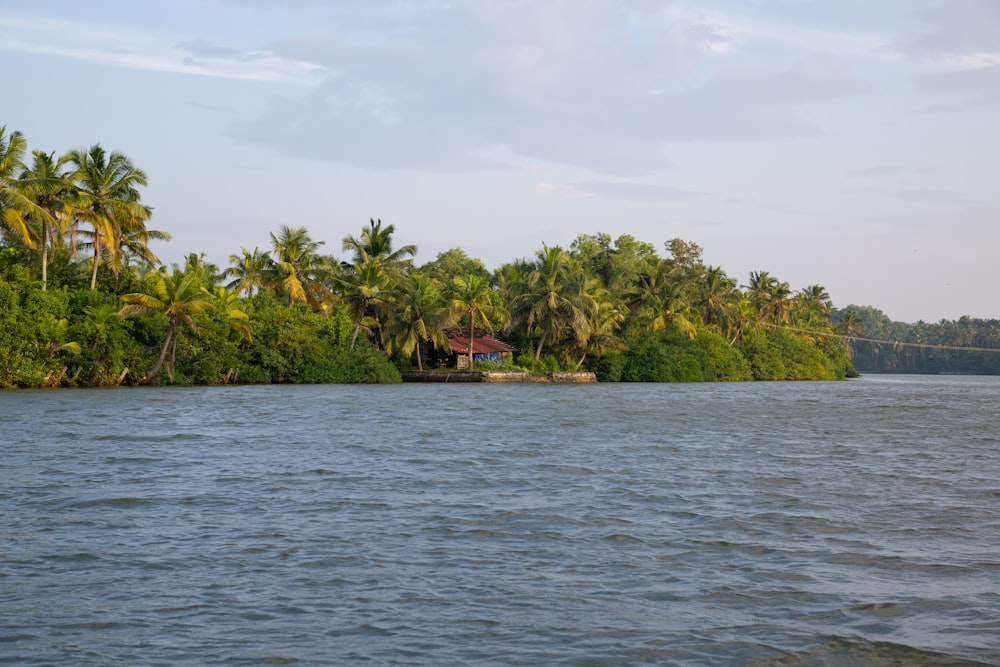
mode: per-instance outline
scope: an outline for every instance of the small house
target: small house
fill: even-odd
[[[430,367],[446,367],[455,368],[460,370],[468,367],[469,340],[469,327],[457,327],[445,329],[444,333],[448,341],[448,349],[423,349],[419,351]],[[475,328],[472,346],[473,363],[484,361],[499,363],[512,362],[514,349],[508,345],[492,337],[484,330]]]

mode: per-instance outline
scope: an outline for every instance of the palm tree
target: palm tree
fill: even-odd
[[[777,325],[788,323],[789,311],[789,298],[792,294],[788,283],[780,281],[765,271],[750,273],[749,296],[752,302],[758,310],[758,315],[761,320]]]
[[[612,302],[610,291],[602,286],[599,278],[592,278],[592,293],[595,299],[596,309],[592,314],[592,318],[584,336],[574,341],[574,347],[580,351],[581,355],[575,367],[576,371],[583,365],[588,353],[592,351],[601,354],[610,349],[617,350],[626,349],[626,344],[616,333],[625,319],[624,313]]]
[[[270,233],[273,249],[273,271],[272,276],[275,283],[287,296],[289,305],[296,303],[307,303],[316,310],[322,310],[325,302],[333,296],[324,281],[331,276],[332,266],[318,251],[323,241],[313,241],[305,227],[292,228],[282,224],[277,235]]]
[[[119,312],[124,317],[148,313],[163,313],[168,317],[169,325],[158,359],[147,374],[144,381],[151,381],[165,362],[170,382],[174,381],[174,366],[177,342],[182,328],[186,326],[197,334],[198,328],[193,315],[207,311],[213,307],[211,294],[202,287],[198,275],[189,275],[176,271],[172,275],[165,272],[152,275],[150,283],[145,291],[126,294],[121,297],[124,306]]]
[[[419,273],[407,274],[389,294],[389,305],[391,312],[386,321],[385,344],[387,354],[391,356],[396,349],[406,355],[411,355],[421,342],[432,341],[437,348],[447,347],[448,340],[443,330],[455,321],[455,312],[444,299],[439,281]],[[418,370],[423,370],[421,355],[418,348],[417,359]]]
[[[497,268],[493,275],[492,284],[504,304],[511,304],[526,288],[528,277],[534,268],[534,264],[523,257],[510,262],[506,263]]]
[[[630,307],[637,321],[646,329],[653,332],[666,330],[673,324],[678,330],[693,338],[696,332],[696,326],[693,320],[698,316],[689,305],[685,297],[675,282],[670,279],[672,268],[665,262],[661,262],[654,271],[642,274],[631,294],[631,302]]]
[[[198,275],[203,286],[211,291],[221,280],[223,276],[216,264],[206,261],[204,253],[198,253],[190,252],[184,258],[184,263],[183,272],[189,274],[194,274]],[[179,270],[176,264],[174,266],[175,270]]]
[[[493,321],[499,322],[503,316],[501,309],[495,305],[493,292],[487,279],[477,274],[470,274],[465,276],[459,276],[453,279],[447,289],[448,295],[455,310],[463,313],[468,316],[469,326],[469,336],[468,359],[469,370],[473,369],[473,359],[474,339],[476,323],[481,322],[486,329],[493,332]]]
[[[66,159],[75,167],[71,177],[75,183],[78,195],[73,208],[71,225],[74,232],[79,222],[85,222],[93,228],[91,239],[93,251],[93,263],[90,289],[96,289],[97,267],[103,255],[111,260],[112,269],[116,274],[123,265],[120,257],[126,244],[135,252],[155,262],[155,256],[148,249],[147,244],[153,237],[144,225],[151,215],[151,209],[142,204],[138,186],[147,186],[146,174],[134,166],[130,159],[116,151],[109,155],[97,143],[88,150],[80,149],[69,152]]]
[[[730,340],[730,346],[742,341],[747,333],[757,333],[759,330],[760,322],[757,316],[758,312],[748,296],[742,295],[734,302],[731,310],[733,326],[731,330],[732,336]]]
[[[170,234],[159,230],[144,229],[140,231],[132,231],[123,233],[118,242],[119,250],[113,255],[106,256],[105,266],[110,268],[115,277],[114,291],[117,291],[123,273],[126,269],[130,269],[133,276],[141,276],[155,270],[160,263],[159,259],[148,246],[150,240],[161,240],[166,241],[172,238]],[[88,251],[93,251],[95,244],[95,237],[103,238],[97,230],[78,229],[76,233],[76,250],[82,249]],[[98,241],[102,246],[104,242]]]
[[[826,289],[820,285],[811,285],[802,289],[795,295],[793,307],[797,312],[808,316],[809,313],[815,312],[824,317],[828,316],[832,309],[832,304],[830,296]]]
[[[353,351],[360,332],[371,309],[384,303],[389,289],[389,275],[375,261],[362,255],[361,261],[345,268],[345,272],[338,280],[341,290],[341,296],[356,313],[355,324],[350,347]]]
[[[0,126],[0,232],[13,236],[30,248],[35,248],[36,237],[26,218],[34,214],[44,216],[44,212],[23,191],[18,182],[18,178],[24,167],[22,159],[27,147],[26,141],[20,132],[13,132],[8,135],[5,126]]]
[[[252,340],[252,332],[247,313],[240,308],[239,295],[223,286],[214,286],[210,291],[212,309],[229,325],[231,334],[239,339],[247,341]]]
[[[718,331],[725,332],[729,330],[729,314],[736,290],[736,284],[734,280],[726,275],[721,267],[708,266],[700,283],[696,300],[696,305],[702,317],[704,324],[714,328]]]
[[[860,336],[864,331],[864,327],[862,319],[859,313],[856,310],[850,309],[841,312],[837,326],[837,331],[842,335],[847,337],[849,346],[853,355],[854,349],[854,338]],[[873,345],[877,358],[878,345]]]
[[[88,323],[87,328],[91,337],[91,341],[88,347],[94,359],[92,366],[92,374],[88,381],[92,385],[105,384],[105,378],[108,373],[119,383],[123,380],[127,370],[121,360],[122,354],[122,349],[116,342],[114,335],[121,317],[120,313],[112,304],[101,303],[91,306],[86,306],[83,311]],[[82,365],[78,370],[82,370]]]
[[[241,247],[239,255],[234,254],[229,257],[231,266],[224,271],[224,276],[233,279],[225,285],[229,289],[252,295],[272,282],[272,275],[274,271],[274,263],[267,251],[261,252],[256,246],[252,252]]]
[[[24,195],[37,205],[37,210],[28,216],[40,225],[39,239],[41,246],[41,268],[42,290],[47,290],[48,251],[62,241],[63,225],[65,220],[63,212],[66,208],[67,200],[72,197],[73,187],[69,172],[61,172],[67,158],[56,159],[54,154],[34,150],[32,167],[26,167],[20,175],[18,186]]]
[[[369,226],[363,229],[360,237],[347,236],[343,240],[343,251],[352,251],[354,263],[370,260],[375,262],[379,266],[390,270],[402,268],[410,262],[407,258],[416,255],[417,249],[415,245],[406,245],[396,250],[392,248],[392,236],[395,230],[394,225],[390,224],[383,228],[381,220],[370,219]]]
[[[512,320],[517,324],[524,326],[528,335],[537,325],[540,334],[535,353],[535,360],[539,360],[545,343],[558,344],[566,331],[575,339],[587,338],[588,328],[598,308],[588,289],[587,277],[581,266],[558,246],[550,248],[544,244],[542,249],[536,252],[536,260],[533,270],[528,274],[524,291],[511,301]]]

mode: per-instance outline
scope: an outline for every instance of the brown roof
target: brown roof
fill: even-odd
[[[474,331],[473,354],[487,354],[493,352],[513,352],[514,348],[488,335],[484,330],[476,328]],[[454,352],[467,355],[469,347],[469,331],[468,327],[444,329],[444,332],[448,339],[451,348]]]

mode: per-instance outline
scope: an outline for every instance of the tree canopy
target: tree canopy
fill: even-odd
[[[699,245],[675,237],[657,245],[626,235],[580,234],[567,249],[542,242],[531,260],[515,259],[492,271],[457,246],[415,267],[416,244],[398,243],[396,226],[372,216],[357,235],[342,236],[343,260],[321,252],[326,244],[304,226],[276,225],[268,250],[238,245],[225,268],[213,265],[195,248],[181,266],[163,267],[149,245],[170,235],[148,228],[154,210],[141,200],[148,176],[125,155],[96,145],[62,154],[31,151],[20,133],[0,130],[0,387],[158,383],[399,381],[399,370],[422,369],[429,350],[464,356],[473,367],[473,349],[451,350],[444,331],[462,326],[472,342],[482,329],[502,338],[516,350],[512,366],[531,372],[586,369],[609,381],[676,381],[844,378],[856,370],[1000,373],[1000,331],[996,319],[900,325],[872,307],[836,308],[822,284],[795,288],[765,270],[752,271],[743,287],[721,267],[705,265]]]

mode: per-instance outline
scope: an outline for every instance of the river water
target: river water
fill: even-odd
[[[32,665],[332,665],[963,665],[1000,663],[1000,378],[872,376],[840,383],[308,386],[22,391],[0,394],[0,663]]]

